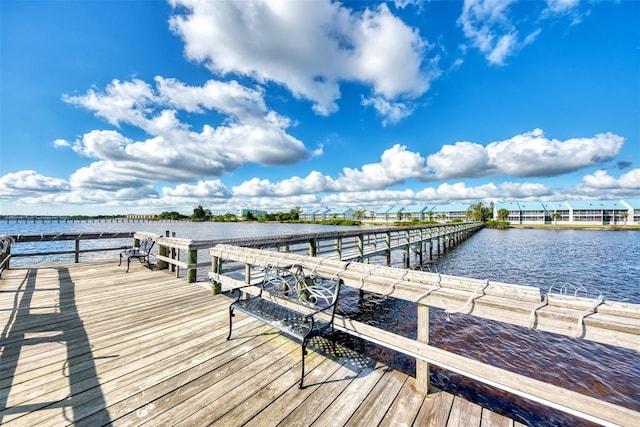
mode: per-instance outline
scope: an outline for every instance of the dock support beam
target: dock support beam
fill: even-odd
[[[217,274],[222,274],[222,259],[216,256],[212,256],[212,271],[213,275],[217,278]],[[222,290],[222,287],[220,282],[211,279],[211,290],[213,295],[221,294]]]
[[[429,306],[418,303],[417,308],[417,341],[428,344],[429,340],[430,314]],[[428,394],[430,385],[429,374],[430,367],[428,362],[418,359],[416,361],[416,386],[419,391]]]
[[[196,282],[197,270],[198,269],[194,266],[198,264],[197,263],[197,250],[188,250],[187,253],[187,264],[189,265],[189,269],[187,271],[187,283],[192,283]]]

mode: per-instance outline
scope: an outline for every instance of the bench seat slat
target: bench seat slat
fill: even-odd
[[[306,319],[306,314],[286,307],[273,301],[268,300],[260,297],[253,297],[248,299],[240,300],[233,307],[239,311],[252,316],[280,330],[284,333],[300,341],[311,332],[311,321]],[[314,323],[314,332],[320,333],[325,329],[329,327],[331,323],[316,319]]]

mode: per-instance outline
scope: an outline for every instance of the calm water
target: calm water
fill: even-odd
[[[484,229],[450,252],[433,260],[429,268],[443,273],[539,287],[546,293],[549,289],[595,298],[601,294],[607,299],[640,304],[640,232],[623,231],[545,230],[520,229],[502,230]],[[541,332],[457,314],[447,319],[442,310],[431,309],[431,344],[488,363],[640,411],[640,356],[638,352]],[[9,223],[0,223],[0,234],[26,234],[92,231],[146,231],[163,235],[166,229],[175,232],[178,237],[201,239],[260,236],[319,232],[346,228],[313,225],[212,223]],[[436,386],[458,394],[529,425],[590,425],[585,422],[506,394],[451,373],[433,368],[432,381]],[[345,313],[358,319],[415,338],[415,308],[412,304],[368,294],[361,300],[352,293],[344,296],[341,307]],[[344,341],[413,375],[414,361],[385,349],[343,337]],[[393,261],[400,266],[401,257],[397,252]],[[34,262],[29,259],[15,259],[24,262]],[[45,250],[40,244],[36,250]],[[127,238],[122,244],[130,244]]]

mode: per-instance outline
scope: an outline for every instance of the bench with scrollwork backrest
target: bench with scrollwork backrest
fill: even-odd
[[[259,285],[260,290],[258,295],[250,296],[246,299],[242,298],[241,288],[235,288],[239,293],[238,298],[229,306],[229,334],[227,339],[231,339],[233,323],[234,311],[237,310],[256,318],[272,326],[288,336],[301,342],[302,354],[302,369],[299,387],[303,389],[303,383],[305,372],[305,358],[309,341],[316,336],[329,337],[335,349],[334,332],[333,326],[338,297],[342,280],[336,277],[331,278],[321,276],[312,272],[305,273],[303,266],[298,264],[285,267],[279,267],[267,265],[263,279]],[[318,316],[319,313],[326,313],[326,316]]]
[[[120,252],[120,258],[119,267],[122,263],[123,258],[127,258],[127,267],[126,272],[130,271],[129,270],[130,264],[131,259],[138,258],[142,264],[145,260],[148,268],[150,265],[149,258],[151,251],[155,243],[155,239],[148,237],[140,241],[138,245],[124,251]]]

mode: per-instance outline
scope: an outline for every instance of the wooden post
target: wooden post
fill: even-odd
[[[251,264],[247,263],[245,263],[245,282],[246,284],[250,284],[251,282]]]
[[[313,257],[317,256],[317,239],[315,238],[311,238],[313,239],[309,240],[309,256]]]
[[[192,264],[197,264],[197,250],[187,250],[187,263],[190,267]],[[196,282],[197,278],[197,268],[191,267],[187,271],[187,283],[192,283]]]
[[[75,263],[79,263],[79,259],[80,243],[80,239],[76,239],[75,242]]]
[[[364,262],[364,234],[360,233],[357,237],[358,253],[360,262]]]
[[[173,246],[171,249],[171,259],[174,260],[176,259],[176,250]],[[176,265],[172,263],[171,266],[171,271],[177,273],[176,276],[177,278],[179,275],[179,271],[180,270],[176,271],[177,267]],[[171,237],[175,237],[177,233],[173,232]],[[169,236],[169,232],[167,230],[167,237]]]
[[[386,248],[387,246],[386,255],[386,266],[389,267],[391,266],[391,233],[387,231],[386,236]]]
[[[167,246],[158,244],[158,255],[167,257],[168,250]],[[159,270],[168,269],[168,264],[166,261],[158,259],[158,268]]]
[[[417,308],[417,341],[428,344],[429,342],[429,329],[430,325],[429,306],[418,303]],[[419,392],[428,393],[430,385],[429,374],[429,363],[418,358],[416,361],[416,386]]]
[[[411,239],[410,232],[409,230],[405,230],[405,252],[406,256],[405,258],[404,267],[408,269],[410,267],[411,253],[411,249],[410,245]]]
[[[212,272],[215,276],[222,273],[222,261],[219,257],[213,256],[212,259]],[[216,295],[221,293],[221,283],[214,280],[216,279],[211,279],[211,288],[212,294]]]

